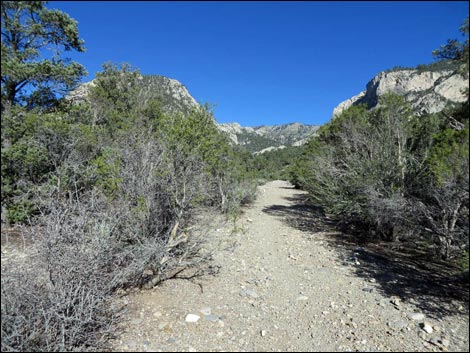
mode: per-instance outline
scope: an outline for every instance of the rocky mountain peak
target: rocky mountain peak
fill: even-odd
[[[186,114],[200,107],[199,103],[194,98],[183,84],[177,80],[163,76],[157,75],[145,75],[142,84],[143,88],[141,94],[154,98],[158,98],[162,103],[163,109],[168,112],[175,113],[182,113]]]
[[[308,138],[314,135],[319,126],[302,124],[297,122],[279,125],[265,125],[254,127],[243,127],[238,122],[218,124],[214,121],[219,130],[226,134],[231,139],[234,144],[242,145],[252,152],[265,151],[282,148],[286,146],[299,146],[307,142]],[[142,101],[154,98],[160,101],[165,112],[170,113],[188,114],[193,110],[199,108],[200,106],[184,85],[177,80],[158,75],[143,75],[140,80],[140,90],[139,94]],[[91,88],[96,85],[95,80],[82,84],[67,95],[66,99],[74,103],[82,102],[86,100]]]
[[[438,112],[442,110],[448,102],[458,103],[466,101],[462,90],[468,87],[468,80],[453,70],[449,69],[436,70],[402,69],[397,70],[385,71],[379,73],[367,83],[366,90],[340,103],[333,111],[333,117],[339,114],[344,110],[352,105],[364,103],[371,109],[377,105],[379,97],[386,93],[394,93],[403,96],[411,105],[414,110],[417,114]]]
[[[243,145],[252,152],[257,153],[262,153],[276,149],[281,149],[287,146],[300,146],[306,143],[310,137],[314,136],[319,127],[318,125],[308,125],[297,122],[292,123],[275,125],[263,125],[252,127],[244,127],[237,123],[226,123],[218,125],[220,130],[227,134],[234,144]]]
[[[187,113],[200,106],[184,85],[180,82],[178,80],[158,75],[142,75],[140,81],[140,93],[139,93],[143,100],[153,98],[157,98],[162,104],[163,110],[170,113]],[[95,79],[82,84],[68,94],[65,99],[73,103],[77,103],[85,101],[90,91],[90,89],[96,85]]]

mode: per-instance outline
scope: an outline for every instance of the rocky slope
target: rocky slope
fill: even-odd
[[[218,128],[223,132],[227,134],[234,144],[242,145],[252,152],[258,152],[276,149],[282,146],[299,146],[306,143],[309,137],[315,134],[319,127],[315,125],[307,125],[299,123],[294,123],[270,126],[244,127],[237,123],[228,123],[226,124],[217,124]],[[140,93],[144,101],[151,98],[158,99],[161,103],[164,111],[171,114],[178,113],[186,115],[200,106],[184,85],[177,80],[157,75],[143,75],[141,82],[142,84]],[[90,89],[95,84],[93,80],[82,85],[67,95],[66,99],[75,103],[85,101]]]
[[[163,110],[169,113],[180,113],[187,114],[192,110],[200,106],[191,95],[183,84],[177,80],[157,75],[143,75],[141,82],[141,89],[140,94],[144,100],[152,98],[156,98],[161,102]],[[94,80],[84,83],[79,86],[67,95],[65,99],[75,103],[85,101],[90,90],[95,84]]]
[[[65,96],[65,100],[75,104],[78,104],[87,100],[87,97],[89,93],[91,88],[95,86],[95,82],[96,81],[92,80],[91,81],[80,84],[79,86],[70,92]]]
[[[198,103],[183,84],[177,80],[157,75],[147,75],[143,77],[143,86],[141,94],[145,95],[145,96],[159,99],[162,103],[163,109],[170,113],[180,113],[187,114],[199,107]]]
[[[356,105],[365,103],[369,108],[373,108],[377,105],[379,97],[386,93],[394,93],[403,96],[411,105],[417,114],[439,112],[449,103],[459,103],[465,101],[465,97],[462,91],[469,86],[468,80],[451,69],[434,70],[416,69],[400,69],[396,70],[380,72],[371,80],[367,83],[366,90],[351,98],[340,103],[333,111],[333,117],[339,114],[344,110],[352,105]]]

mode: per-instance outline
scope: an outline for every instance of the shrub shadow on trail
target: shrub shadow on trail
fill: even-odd
[[[335,223],[325,217],[321,208],[317,206],[310,204],[307,199],[307,195],[298,193],[293,196],[284,198],[293,204],[291,206],[279,205],[274,205],[264,208],[262,212],[281,218],[287,224],[293,228],[306,232],[313,232],[330,231],[334,229]],[[289,190],[294,188],[285,188]]]
[[[291,227],[311,234],[321,232],[322,239],[327,241],[335,250],[345,266],[354,266],[354,274],[368,280],[375,279],[374,289],[386,297],[399,297],[404,303],[411,303],[428,316],[436,319],[449,315],[454,315],[459,312],[468,314],[469,308],[469,291],[468,276],[456,275],[456,269],[409,244],[403,243],[397,244],[373,242],[366,243],[356,236],[345,234],[339,231],[336,223],[325,216],[322,209],[308,202],[307,195],[300,193],[286,199],[293,204],[289,206],[275,205],[264,208],[263,212],[279,218],[285,223]],[[360,265],[355,265],[357,260]]]
[[[354,274],[367,280],[374,279],[378,286],[375,287],[377,291],[387,297],[399,297],[404,303],[411,303],[428,316],[437,319],[449,315],[454,315],[460,311],[468,313],[468,302],[469,288],[463,277],[455,275],[456,269],[434,259],[427,254],[410,246],[406,247],[395,248],[389,243],[369,243],[362,247],[358,247],[354,237],[339,234],[335,236],[327,235],[327,240],[330,245],[335,247],[345,260],[344,264],[354,266]],[[360,265],[354,265],[351,259],[357,259]]]

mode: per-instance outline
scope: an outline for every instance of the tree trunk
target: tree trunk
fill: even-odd
[[[450,252],[451,242],[452,242],[450,238],[451,237],[439,236],[440,248],[439,250],[440,252],[441,257],[445,260],[449,259],[451,251]]]
[[[6,86],[7,94],[7,100],[10,104],[10,106],[13,106],[14,104],[15,99],[17,91],[16,89],[17,85],[15,82],[7,82]]]
[[[225,204],[226,199],[225,195],[223,191],[222,185],[222,181],[220,179],[218,184],[219,188],[219,192],[221,197],[221,206],[222,210]]]

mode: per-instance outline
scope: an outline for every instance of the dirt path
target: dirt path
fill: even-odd
[[[248,208],[237,224],[243,229],[231,235],[234,226],[228,225],[214,231],[212,243],[223,240],[224,246],[215,256],[214,265],[221,267],[217,275],[198,278],[197,282],[180,279],[170,280],[151,290],[134,293],[127,297],[129,312],[124,334],[117,340],[113,350],[128,351],[424,351],[468,351],[468,303],[457,300],[446,300],[445,306],[450,311],[432,309],[424,304],[440,300],[434,296],[414,298],[412,292],[407,296],[393,295],[396,288],[406,288],[398,270],[395,277],[387,272],[388,278],[370,275],[368,261],[371,257],[367,249],[357,248],[348,250],[337,246],[331,241],[336,235],[321,223],[316,224],[311,209],[301,203],[303,192],[293,189],[287,182],[275,181],[260,187],[258,200]],[[200,316],[197,322],[186,322],[188,313]],[[424,321],[429,327],[430,334],[423,330]],[[412,313],[424,315],[424,319],[417,315],[411,319]]]

